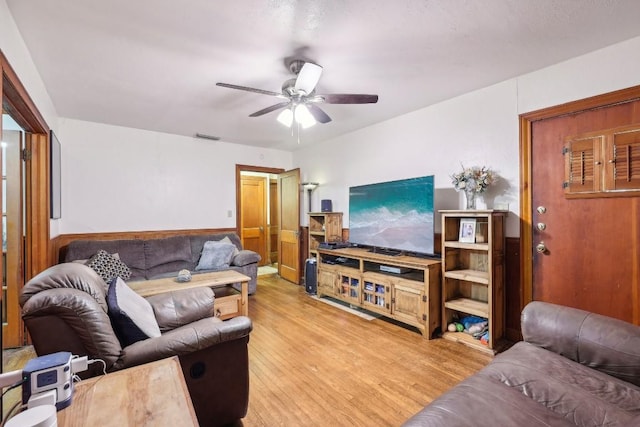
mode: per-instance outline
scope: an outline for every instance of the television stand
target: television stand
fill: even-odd
[[[382,248],[377,248],[375,247],[368,250],[374,254],[378,254],[390,256],[399,256],[403,254],[403,252],[398,250]]]
[[[378,313],[385,317],[417,328],[426,339],[430,339],[439,328],[441,321],[441,300],[440,287],[441,265],[440,260],[433,260],[400,254],[393,256],[380,253],[378,248],[373,252],[371,248],[352,248],[328,249],[318,248],[317,285],[317,295],[333,297],[348,304]],[[343,263],[334,263],[337,257],[343,259]]]

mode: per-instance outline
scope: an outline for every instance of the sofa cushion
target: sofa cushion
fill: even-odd
[[[589,367],[640,386],[640,328],[624,321],[569,307],[537,301],[533,301],[526,306],[522,313],[522,331],[524,340],[532,344],[564,356]]]
[[[510,389],[498,381],[485,377],[475,375],[468,378],[447,392],[431,402],[428,406],[416,414],[404,423],[403,427],[441,426],[452,427],[507,426],[547,427],[554,426],[576,426],[561,416],[549,410],[516,390]]]
[[[213,290],[208,287],[198,287],[200,288],[183,289],[159,294],[147,297],[147,300],[152,306],[155,316],[161,331],[164,332],[180,327],[201,319],[214,316],[214,300],[215,296]]]
[[[144,340],[153,337],[159,337],[161,334],[158,324],[155,318],[153,309],[149,302],[135,292],[120,278],[118,277],[111,280],[107,296],[108,313],[115,332],[123,348],[138,341]]]
[[[219,241],[207,241],[204,245],[198,264],[194,270],[214,270],[227,269],[229,266],[235,249],[236,249],[235,245]]]
[[[140,239],[122,239],[120,240],[76,240],[69,243],[66,248],[61,251],[62,258],[61,261],[68,262],[79,259],[88,259],[94,255],[98,250],[104,250],[111,254],[118,253],[122,261],[127,265],[131,272],[131,280],[144,278],[146,268],[145,264],[144,245],[144,241]]]
[[[489,365],[479,372],[478,376],[491,378],[521,393],[547,409],[563,417],[573,424],[581,426],[596,426],[609,425],[614,419],[618,425],[630,425],[631,420],[640,414],[640,387],[582,365],[558,354],[546,350],[526,342],[519,342],[506,352],[499,355]]]
[[[131,275],[130,270],[125,263],[103,250],[100,250],[87,261],[86,265],[98,273],[106,283],[111,283],[111,280],[115,277],[120,277],[125,280],[129,279]]]
[[[174,236],[172,237],[157,239],[149,239],[144,242],[144,249],[146,268],[146,279],[170,272],[176,272],[184,268],[189,269],[192,257],[190,241],[187,236]]]

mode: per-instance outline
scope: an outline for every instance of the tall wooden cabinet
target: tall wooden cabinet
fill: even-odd
[[[442,218],[442,329],[444,338],[460,342],[469,346],[494,353],[499,350],[504,335],[505,303],[504,281],[505,277],[505,221],[508,211],[486,210],[441,210]],[[447,330],[449,324],[468,315],[480,316],[488,321],[489,338],[485,343],[465,332],[451,332]]]
[[[308,213],[309,219],[309,229],[308,248],[310,257],[317,257],[317,250],[320,244],[324,242],[342,242],[342,212],[320,212],[318,213]]]

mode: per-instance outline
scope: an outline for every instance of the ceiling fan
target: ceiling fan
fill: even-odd
[[[280,109],[284,109],[276,119],[283,124],[290,127],[295,122],[305,128],[313,125],[317,122],[322,123],[327,123],[331,121],[330,116],[317,105],[322,103],[333,104],[355,104],[376,103],[379,95],[361,94],[316,94],[315,89],[324,68],[316,64],[302,60],[296,59],[289,62],[289,70],[298,77],[284,81],[281,93],[232,84],[217,82],[217,86],[257,93],[272,96],[283,99],[283,101],[250,114],[250,117],[257,117]]]

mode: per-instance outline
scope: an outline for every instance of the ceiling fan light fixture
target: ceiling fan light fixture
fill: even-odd
[[[291,109],[290,108],[286,108],[278,115],[277,120],[279,122],[285,126],[290,128],[293,122],[294,115]]]
[[[295,121],[302,126],[303,130],[304,129],[308,128],[316,124],[316,120],[310,112],[308,108],[305,104],[298,104],[295,108],[294,115]]]

